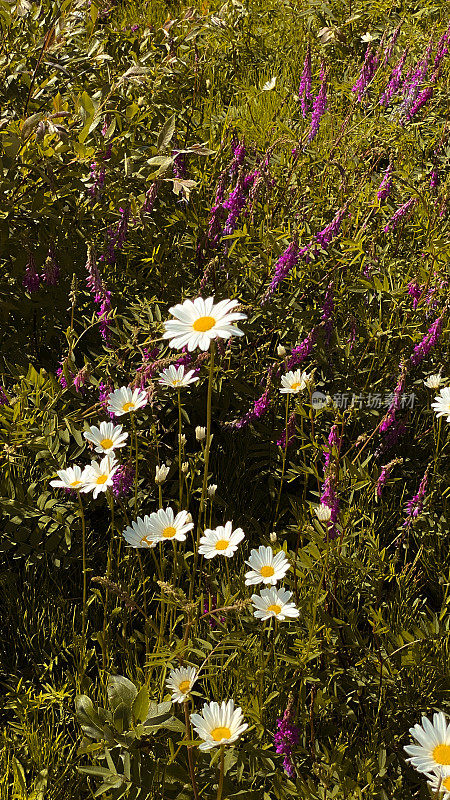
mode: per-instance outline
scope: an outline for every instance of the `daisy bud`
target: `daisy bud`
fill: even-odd
[[[270,535],[270,542],[272,543],[276,543],[277,541],[277,536],[276,532],[271,532]]]
[[[189,463],[187,462],[183,462],[181,466],[181,471],[185,474],[188,472],[189,468]]]
[[[170,467],[164,464],[160,466],[156,466],[155,477],[155,481],[157,485],[164,483],[169,473]]]
[[[197,442],[198,441],[203,441],[206,437],[206,428],[201,426],[197,426],[195,429],[195,434]]]
[[[178,437],[178,439],[181,444],[181,446],[184,446],[186,443],[186,438],[185,434],[179,434]]]
[[[217,485],[216,484],[212,484],[208,487],[207,492],[209,498],[213,498],[215,495],[217,489]]]
[[[280,345],[278,345],[277,350],[277,354],[280,358],[284,358],[286,355],[286,349],[284,346]]]
[[[319,521],[324,522],[328,522],[331,517],[331,509],[323,503],[313,509]]]

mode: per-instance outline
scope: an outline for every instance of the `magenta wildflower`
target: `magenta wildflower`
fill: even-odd
[[[314,100],[311,121],[311,125],[308,137],[308,143],[312,142],[318,133],[320,122],[327,109],[327,75],[324,67],[322,64],[320,73],[321,85],[319,91]]]
[[[389,478],[392,470],[397,464],[402,463],[402,459],[397,458],[382,466],[382,467],[376,486],[376,496],[379,500],[381,497],[387,481]]]
[[[440,182],[438,169],[434,168],[431,170],[429,185],[431,191],[435,191],[438,187]]]
[[[392,36],[384,52],[383,67],[387,64],[393,52],[394,47],[399,35],[402,23],[402,21],[394,31]]]
[[[262,304],[266,302],[279,284],[283,281],[297,264],[299,260],[300,253],[300,249],[296,241],[292,241],[275,263],[273,275],[271,282],[262,300]]]
[[[296,366],[302,363],[311,352],[315,339],[315,331],[314,327],[311,331],[299,345],[293,348],[290,355],[287,359],[285,367],[286,372],[291,370]]]
[[[434,85],[432,85],[425,88],[418,96],[412,106],[406,114],[407,120],[412,120],[415,115],[428,101],[432,97],[434,89]]]
[[[407,368],[405,364],[400,364],[400,373],[397,384],[391,397],[392,397],[388,410],[382,420],[379,428],[380,432],[386,432],[395,422],[396,412],[401,404],[401,396],[403,393],[405,385],[407,373]]]
[[[410,359],[411,363],[415,366],[421,362],[426,357],[430,351],[436,344],[441,334],[443,325],[443,314],[433,322],[433,323],[419,344],[414,349],[414,351]]]
[[[413,298],[413,310],[416,310],[420,299],[423,293],[425,286],[421,285],[416,281],[410,281],[407,286],[408,290],[408,294]]]
[[[348,209],[348,201],[343,207],[338,210],[333,219],[324,229],[317,233],[315,238],[319,245],[325,250],[326,250],[331,241],[339,234],[342,221]]]
[[[406,426],[400,422],[394,422],[384,437],[374,454],[376,458],[393,448],[406,431]]]
[[[112,308],[111,303],[111,292],[105,289],[99,311],[97,311],[97,315],[100,319],[99,328],[101,336],[105,342],[108,342],[110,333],[109,326],[109,320],[108,316]]]
[[[55,251],[50,246],[41,277],[42,282],[48,286],[57,286],[59,279],[60,267],[55,255]]]
[[[377,196],[380,201],[384,201],[389,195],[391,191],[392,187],[392,164],[390,163],[385,171],[377,192]]]
[[[134,470],[131,464],[122,464],[118,469],[113,477],[112,488],[113,495],[117,498],[128,495],[133,485],[135,474]]]
[[[203,614],[209,614],[209,612],[214,611],[217,607],[217,595],[213,594],[214,595],[210,595],[210,599],[205,601],[203,608]],[[206,620],[208,625],[211,629],[215,629],[218,627],[216,619],[213,615],[209,615]],[[219,621],[223,624],[225,621],[225,617],[220,615],[218,617]]]
[[[434,63],[434,68],[437,69],[440,65],[442,60],[448,53],[448,45],[450,33],[450,25],[439,40],[436,49],[436,53]]]
[[[360,74],[356,82],[352,88],[352,90],[357,96],[357,101],[361,102],[369,86],[373,79],[378,63],[378,54],[374,52],[370,44],[369,44],[366,50],[365,59],[364,63],[361,69]]]
[[[309,110],[309,105],[312,100],[311,88],[312,84],[311,71],[311,50],[309,44],[304,62],[303,70],[300,81],[298,95],[301,102],[302,114],[304,118],[305,118]]]
[[[406,527],[409,528],[417,517],[422,513],[426,491],[428,484],[428,467],[421,481],[418,491],[407,503],[405,509],[407,516],[405,521],[402,527]]]
[[[7,396],[2,386],[0,386],[0,406],[7,405],[9,405],[9,401]]]
[[[282,433],[280,439],[277,440],[276,444],[284,450],[286,446],[287,441],[287,448],[294,442],[296,434],[296,417],[295,412],[292,412],[289,417],[287,427],[287,439],[286,436],[286,427]]]
[[[26,266],[22,283],[26,291],[32,294],[39,290],[40,284],[40,278],[36,268],[34,260],[31,255],[28,262]]]
[[[98,386],[99,394],[99,402],[103,407],[106,412],[107,408],[109,396],[113,390],[112,384],[107,384],[100,382]],[[110,418],[114,419],[115,416],[113,412],[107,412]]]
[[[265,415],[268,409],[270,404],[269,392],[267,388],[264,393],[254,402],[253,406],[244,417],[232,424],[232,427],[236,429],[241,429],[249,424]]]
[[[289,702],[282,718],[277,719],[277,729],[274,735],[274,741],[276,753],[284,756],[283,765],[285,771],[289,777],[295,777],[295,768],[293,758],[293,751],[299,740],[300,733],[299,728],[293,723],[292,702]]]
[[[392,71],[390,79],[385,90],[381,96],[379,102],[380,105],[387,107],[391,99],[398,91],[402,82],[402,70],[409,50],[406,47],[399,61]]]
[[[395,230],[400,220],[402,220],[413,207],[416,204],[417,200],[416,198],[410,198],[407,202],[402,205],[392,216],[384,228],[385,233],[389,232],[389,230]]]

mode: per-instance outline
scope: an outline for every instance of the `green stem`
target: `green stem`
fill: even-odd
[[[225,748],[223,744],[220,748],[220,768],[219,781],[217,795],[217,800],[222,800],[223,787],[224,777],[224,754]]]
[[[277,521],[280,502],[285,471],[286,459],[287,457],[288,439],[289,407],[289,392],[286,395],[286,407],[285,430],[285,445],[282,458],[282,469],[279,488],[278,493],[274,519],[273,525],[275,526]]]
[[[193,568],[193,576],[196,576],[198,560],[198,552],[201,533],[201,523],[205,507],[205,500],[207,492],[207,487],[209,463],[210,444],[211,432],[211,416],[212,390],[214,370],[215,342],[212,342],[211,345],[209,374],[207,396],[207,412],[206,441],[204,455],[204,469],[202,489],[198,518],[196,543]],[[194,586],[193,578],[190,583],[189,602],[192,601]]]
[[[179,465],[178,463],[179,473],[179,509],[181,512],[182,506],[183,478],[182,469],[182,418],[181,395],[181,390],[179,389],[177,390],[178,398],[178,457]]]
[[[138,515],[138,441],[137,430],[134,418],[134,413],[130,414],[132,427],[135,443],[135,482],[134,480],[135,488],[135,507],[134,509],[136,520]]]
[[[81,674],[84,674],[86,650],[86,619],[87,609],[86,605],[87,597],[87,580],[86,557],[86,526],[84,512],[80,492],[77,492],[80,511],[82,530],[82,559],[83,581],[83,592],[82,625],[82,661]]]
[[[198,800],[199,797],[195,774],[193,756],[193,749],[192,745],[188,745],[188,758],[190,777],[191,782],[194,796],[194,800]],[[185,701],[184,704],[185,724],[186,732],[186,736],[190,741],[192,738],[192,734],[189,714],[188,701]]]
[[[148,611],[147,610],[147,600],[145,580],[141,555],[138,548],[137,553],[139,564],[142,584],[143,598],[144,613],[146,618],[144,632],[145,638],[145,642],[146,662],[148,661],[149,649],[149,644],[147,628]]]
[[[107,498],[110,509],[111,517],[111,532],[110,541],[108,549],[106,575],[107,582],[111,580],[112,563],[115,527],[114,510],[114,502],[112,494],[108,491],[107,494]],[[107,625],[108,617],[109,595],[109,589],[107,584],[106,588],[104,608],[103,631],[102,644],[103,670],[106,674],[107,664]]]

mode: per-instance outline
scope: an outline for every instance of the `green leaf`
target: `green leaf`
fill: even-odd
[[[143,685],[136,696],[133,702],[132,707],[132,712],[135,723],[145,722],[144,721],[147,717],[148,712],[150,703],[149,694],[147,687]]]
[[[136,686],[129,680],[125,677],[120,675],[112,676],[108,676],[107,688],[108,700],[113,711],[122,703],[131,711],[132,706],[138,692]]]
[[[164,150],[170,142],[174,134],[175,130],[175,114],[173,114],[164,124],[161,130],[158,135],[157,143],[157,147],[158,151]]]

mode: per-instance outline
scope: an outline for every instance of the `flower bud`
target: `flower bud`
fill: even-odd
[[[277,541],[277,535],[274,531],[270,533],[270,542],[272,543],[276,543]]]
[[[164,464],[160,466],[156,466],[155,477],[155,481],[157,485],[164,483],[169,473],[170,467]]]
[[[203,441],[206,437],[206,428],[201,426],[197,426],[195,429],[195,434],[197,442],[198,441]]]
[[[179,434],[178,437],[179,443],[180,441],[182,448],[186,443],[186,438],[185,434]]]
[[[181,466],[181,470],[184,474],[188,472],[189,468],[189,463],[187,462],[183,462]]]
[[[207,491],[208,497],[213,498],[215,495],[217,489],[217,485],[215,484],[211,484],[207,489]]]
[[[277,350],[277,355],[282,358],[284,358],[286,355],[286,348],[282,345],[278,345]]]
[[[314,508],[314,512],[315,512],[318,519],[322,522],[328,522],[331,517],[331,508],[322,503]]]

